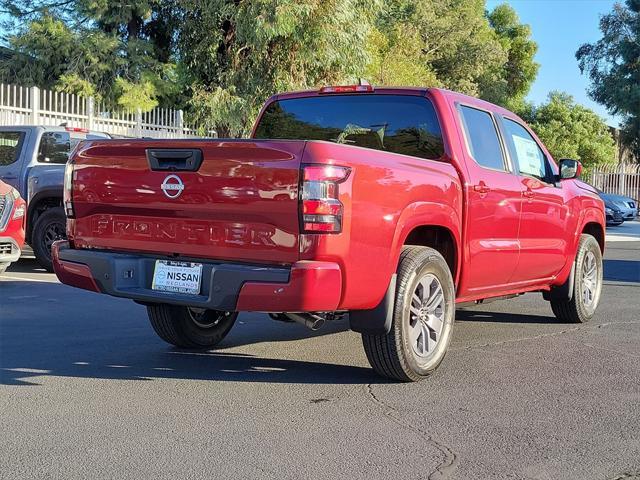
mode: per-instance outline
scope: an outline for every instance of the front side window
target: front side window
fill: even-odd
[[[549,178],[550,172],[547,160],[545,155],[537,143],[525,128],[519,124],[511,120],[505,118],[503,123],[506,131],[506,142],[510,152],[511,157],[515,160],[521,175],[530,176],[545,181]]]
[[[488,112],[465,106],[460,106],[460,110],[463,120],[463,124],[469,150],[471,155],[478,164],[484,167],[496,170],[506,170],[502,149],[496,128],[492,117]]]
[[[38,156],[38,162],[53,163],[63,164],[67,162],[71,151],[71,139],[68,132],[44,132],[41,138]]]
[[[24,137],[24,132],[2,131],[0,134],[0,166],[6,166],[12,164],[17,161],[20,153],[21,147]]]
[[[325,95],[288,99],[273,102],[267,107],[256,128],[254,138],[263,139],[322,140],[380,150],[427,159],[439,159],[443,157],[444,151],[442,134],[434,107],[429,100],[421,96],[374,94],[354,94],[352,95]]]

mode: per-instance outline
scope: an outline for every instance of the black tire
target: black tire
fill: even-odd
[[[401,253],[397,270],[396,292],[392,323],[389,333],[376,335],[363,333],[362,338],[365,351],[370,364],[378,374],[391,379],[408,382],[421,380],[433,372],[443,360],[450,342],[455,315],[455,291],[451,272],[446,262],[439,252],[428,247],[406,246]],[[422,279],[429,278],[432,282],[433,277],[437,279],[442,291],[443,299],[440,310],[443,319],[439,336],[433,331],[437,341],[432,351],[421,356],[415,349],[411,338],[412,324],[418,326],[420,321],[412,312],[412,299]],[[417,337],[417,344],[425,340],[423,329],[422,337]],[[433,336],[430,329],[429,337]]]
[[[53,272],[53,268],[51,254],[51,244],[56,240],[66,239],[66,219],[64,211],[61,207],[56,207],[45,210],[38,218],[34,226],[31,238],[31,245],[36,259],[41,266],[49,272]]]
[[[163,304],[158,304],[147,307],[148,316],[152,326],[159,337],[168,343],[182,348],[203,349],[210,348],[222,341],[232,328],[238,315],[236,312],[227,312],[211,310],[192,309],[188,307]]]
[[[554,314],[559,320],[568,323],[584,323],[589,321],[594,315],[600,299],[601,293],[603,273],[602,254],[597,240],[591,235],[583,234],[580,239],[576,256],[574,267],[574,282],[571,300],[551,300],[551,307]],[[593,300],[588,303],[583,292],[585,273],[585,258],[591,253],[595,259],[596,270],[596,283],[594,287]]]

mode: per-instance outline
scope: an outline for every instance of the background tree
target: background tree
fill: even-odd
[[[375,26],[367,43],[373,60],[368,66],[366,76],[378,84],[401,85],[438,86],[478,96],[505,106],[519,105],[527,94],[537,74],[538,64],[533,60],[538,46],[530,37],[530,26],[521,24],[515,11],[506,4],[498,6],[490,13],[485,11],[485,2],[481,0],[438,0],[427,2],[415,0],[388,0],[376,18]]]
[[[537,45],[531,38],[531,29],[529,25],[521,24],[515,11],[507,4],[497,6],[492,12],[487,14],[489,24],[495,33],[498,41],[506,53],[506,62],[498,66],[498,70],[491,75],[480,85],[483,98],[489,101],[500,104],[512,109],[522,108],[523,100],[529,92],[538,72],[539,64],[535,62],[534,57],[537,51]]]
[[[155,0],[133,2],[120,0],[0,0],[0,11],[7,13],[2,31],[7,32],[3,40],[14,53],[8,60],[0,63],[0,79],[7,81],[18,78],[23,83],[48,88],[54,87],[70,93],[98,95],[108,103],[129,108],[139,107],[147,111],[162,102],[164,106],[172,106],[183,100],[180,96],[182,86],[179,70],[172,55],[175,44],[175,27],[177,20],[171,1]]]
[[[632,150],[640,162],[640,0],[627,0],[625,5],[615,4],[612,12],[602,17],[600,21],[601,39],[595,43],[582,45],[576,54],[581,71],[589,76],[591,81],[590,96],[596,101],[602,104],[613,114],[623,117],[623,140]]]
[[[568,158],[580,160],[587,169],[599,164],[615,162],[616,149],[615,143],[605,122],[593,111],[581,105],[577,104],[571,96],[562,92],[551,92],[546,103],[536,107],[529,106],[529,110],[521,114],[540,138],[555,159]]]
[[[355,80],[363,70],[369,59],[363,46],[371,28],[371,10],[365,7],[372,2],[361,2],[357,0],[262,0],[229,2],[225,0],[186,0],[180,3],[184,9],[182,24],[178,39],[182,60],[192,82],[193,96],[190,106],[196,120],[206,128],[215,127],[221,135],[235,135],[247,132],[261,105],[268,96],[282,91],[314,88],[323,84],[332,84]]]

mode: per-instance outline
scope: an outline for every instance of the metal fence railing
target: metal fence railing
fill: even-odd
[[[196,136],[194,130],[185,125],[182,110],[157,108],[148,112],[136,111],[118,111],[110,110],[100,104],[92,97],[84,97],[68,93],[16,85],[0,84],[0,125],[32,125],[55,126],[64,123],[68,126],[86,128],[92,130],[105,132],[114,135],[130,137],[181,138]],[[209,132],[209,136],[216,136],[214,132]]]
[[[640,164],[627,164],[624,163],[620,164],[602,165],[593,168],[590,173],[590,183],[606,193],[622,195],[633,198],[638,202],[640,199]]]

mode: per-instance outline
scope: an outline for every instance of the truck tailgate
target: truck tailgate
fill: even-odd
[[[69,235],[76,248],[92,248],[153,253],[186,257],[283,264],[295,262],[299,256],[298,240],[299,232],[298,197],[300,163],[305,141],[203,140],[99,140],[82,143],[73,158],[72,196],[75,219],[69,221]]]

